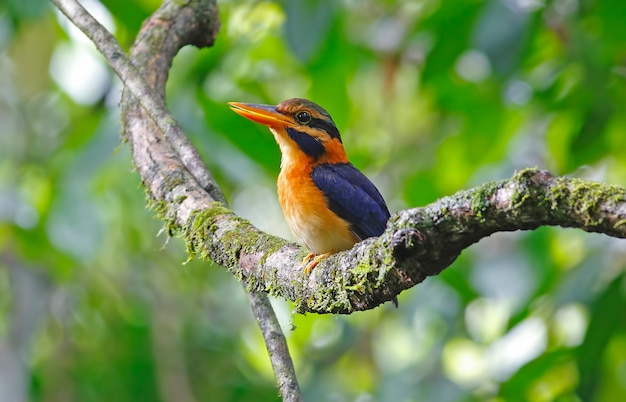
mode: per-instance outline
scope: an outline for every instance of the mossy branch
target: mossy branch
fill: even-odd
[[[246,283],[250,290],[262,291],[294,301],[298,312],[346,313],[373,308],[449,266],[466,247],[498,231],[531,230],[543,225],[571,227],[621,238],[626,237],[626,192],[623,188],[571,178],[553,177],[543,170],[529,169],[518,172],[508,180],[490,183],[443,198],[428,206],[399,212],[391,219],[383,236],[359,243],[351,250],[334,255],[322,261],[309,276],[303,273],[301,261],[307,252],[296,245],[261,232],[245,220],[235,215],[208,191],[218,186],[211,180],[207,187],[201,183],[179,154],[186,152],[156,129],[132,96],[123,100],[125,129],[131,141],[134,160],[157,214],[166,221],[169,231],[181,233],[186,241],[190,254],[214,261],[224,266]],[[168,75],[169,61],[158,68],[153,68],[157,73],[152,79],[159,82]],[[135,49],[134,59],[144,59],[140,49]],[[195,153],[185,159],[199,165]]]
[[[177,221],[171,214],[171,205],[164,203],[157,205],[158,214],[163,217],[170,216],[168,225],[174,230],[180,230],[187,243],[190,254],[212,260],[226,267],[251,288],[295,301],[297,312],[348,313],[373,308],[449,266],[466,247],[496,232],[534,229],[544,225],[578,228],[590,232],[596,232],[619,238],[626,238],[626,190],[619,187],[572,178],[554,177],[544,170],[528,169],[516,173],[511,179],[486,184],[443,198],[428,206],[402,211],[392,217],[384,234],[357,244],[352,250],[336,254],[322,261],[309,276],[303,273],[301,261],[307,252],[300,247],[264,233],[219,204],[193,211],[186,222]]]

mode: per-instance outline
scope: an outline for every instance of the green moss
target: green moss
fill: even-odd
[[[470,207],[475,216],[482,222],[486,221],[484,220],[483,212],[487,211],[490,207],[490,200],[493,195],[500,185],[498,182],[490,182],[481,185],[473,195],[471,201]]]
[[[276,252],[277,252],[286,245],[286,241],[280,238],[271,236],[272,237],[267,237],[263,243],[262,248],[265,254],[261,257],[260,264],[264,264],[267,258]],[[302,252],[303,258],[308,253]]]
[[[601,183],[591,182],[579,179],[568,179],[566,180],[558,180],[549,190],[553,210],[557,207],[566,211],[575,211],[579,214],[584,216],[586,225],[596,225],[602,223],[603,219],[601,216],[596,218],[599,203],[609,202],[613,203],[622,202],[626,199],[625,189],[619,187]]]
[[[229,269],[238,280],[243,280],[243,274],[238,268],[241,254],[256,254],[261,256],[259,263],[264,263],[267,257],[276,252],[286,245],[286,241],[277,237],[268,236],[257,230],[246,220],[235,215],[228,209],[218,202],[213,202],[211,207],[201,211],[194,212],[190,217],[188,226],[182,232],[190,258],[197,256],[202,259],[212,261]],[[281,287],[276,284],[276,272],[268,271],[262,283],[255,275],[247,275],[245,279],[249,290],[265,291],[272,295],[280,294]],[[219,228],[220,243],[215,242],[214,237]],[[222,218],[226,220],[218,226],[218,222]]]
[[[332,272],[327,276],[334,279],[334,281],[325,283],[323,286],[318,287],[312,295],[305,299],[299,299],[295,301],[294,309],[296,313],[304,313],[307,311],[321,311],[333,313],[352,311],[351,303],[348,297],[349,293],[343,276],[337,272]]]
[[[167,235],[171,237],[175,235],[179,230],[179,228],[175,221],[175,217],[171,211],[169,204],[165,201],[159,201],[152,198],[148,196],[147,203],[147,208],[155,213],[157,217],[164,222],[164,226],[161,231],[167,233]]]
[[[150,191],[144,187],[143,182],[139,185],[148,194],[147,199],[147,208],[152,211],[154,211],[157,217],[164,222],[164,231],[170,236],[172,236],[180,231],[180,227],[176,222],[175,207],[168,202],[163,200],[157,200],[152,197]],[[168,193],[172,191],[175,188],[186,183],[186,178],[183,172],[177,172],[166,176],[160,186],[162,190]],[[175,198],[174,203],[176,205],[180,205],[186,198],[185,194]]]
[[[260,264],[264,263],[267,257],[279,250],[287,244],[285,240],[275,237],[265,235],[250,225],[248,221],[235,215],[221,203],[217,202],[212,203],[209,208],[192,212],[185,227],[180,227],[176,220],[175,212],[176,204],[182,203],[187,196],[176,197],[174,205],[165,201],[158,201],[148,196],[147,206],[156,213],[157,217],[165,222],[164,230],[171,236],[178,232],[184,240],[187,248],[188,261],[197,256],[205,260],[211,260],[229,269],[239,280],[243,279],[241,271],[237,269],[241,253],[261,255]],[[267,291],[271,294],[278,294],[281,288],[272,279],[276,277],[276,272],[268,272],[263,284],[259,283],[253,274],[246,277],[247,284],[249,289]],[[179,176],[173,175],[162,185],[172,188],[182,183]],[[220,243],[215,241],[215,234],[219,228]],[[224,224],[217,224],[223,218]]]
[[[391,248],[389,248],[385,247],[381,248],[384,252],[382,260],[385,267],[390,267],[394,264],[396,259],[395,258],[393,254],[393,249]],[[409,244],[409,246],[413,246],[413,244]]]
[[[356,283],[358,284],[350,285],[346,285],[345,288],[347,290],[357,292],[355,293],[365,294],[368,288],[369,287],[364,286],[363,283]]]
[[[517,208],[521,207],[524,203],[526,201],[530,198],[530,194],[526,191],[518,191],[518,187],[516,189],[512,195],[511,199],[512,205],[513,208]]]
[[[357,261],[356,266],[350,269],[348,273],[338,272],[329,272],[327,278],[333,278],[331,283],[326,283],[307,299],[296,300],[295,311],[301,313],[312,310],[333,313],[350,313],[354,311],[351,300],[356,295],[362,295],[372,293],[372,291],[384,285],[393,266],[390,262],[394,258],[385,256],[381,259],[380,254],[363,256]],[[378,254],[382,250],[377,249]]]
[[[350,272],[353,276],[359,277],[363,275],[366,275],[372,271],[372,268],[369,259],[361,259],[356,266],[351,269]]]
[[[622,219],[624,220],[621,220],[615,223],[613,227],[614,228],[616,229],[621,226],[626,225],[626,219]]]
[[[324,311],[332,313],[346,312],[350,312],[353,310],[351,306],[350,302],[344,289],[339,288],[331,289],[321,290],[310,299],[307,304],[307,309],[318,311]]]
[[[185,200],[188,197],[185,195],[179,195],[181,196],[177,196],[174,200],[174,203],[178,205],[182,204]]]
[[[169,211],[169,204],[164,201],[156,200],[151,197],[147,197],[147,208],[155,213],[159,219],[165,220],[167,218]]]
[[[514,174],[513,179],[516,180],[521,181],[525,181],[530,179],[539,173],[539,169],[535,167],[531,168],[526,168],[518,171]]]
[[[185,241],[187,247],[187,251],[192,259],[198,252],[201,259],[210,260],[210,253],[213,247],[210,239],[217,230],[216,222],[218,217],[226,215],[232,215],[231,219],[235,222],[234,228],[238,225],[238,221],[244,220],[233,215],[231,211],[218,202],[213,202],[210,208],[192,213],[189,219],[190,224],[183,230],[182,235]],[[244,232],[239,232],[239,236],[233,235],[233,230],[229,230],[223,234],[224,244],[228,244],[230,252],[227,258],[222,261],[214,261],[222,265],[229,266],[233,266],[237,264],[237,259],[235,256],[240,249],[241,237]]]

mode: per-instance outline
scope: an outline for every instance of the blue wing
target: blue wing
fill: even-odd
[[[361,240],[367,238],[381,235],[384,231],[390,215],[384,199],[371,181],[350,163],[342,163],[338,164],[321,164],[313,168],[311,175],[314,183],[326,196],[329,208],[341,218],[349,222],[353,233]]]

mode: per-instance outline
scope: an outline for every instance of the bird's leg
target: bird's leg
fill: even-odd
[[[317,266],[322,259],[326,258],[332,254],[331,252],[327,252],[329,253],[318,254],[320,255],[315,255],[311,252],[303,261],[303,266],[306,262],[306,266],[304,268],[304,273],[306,274],[310,274],[313,269]]]

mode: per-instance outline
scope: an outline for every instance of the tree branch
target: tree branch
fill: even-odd
[[[217,206],[193,213],[190,220],[182,225],[173,219],[170,226],[181,229],[191,252],[213,260],[227,267],[254,289],[263,290],[294,300],[299,312],[344,313],[370,309],[424,280],[428,276],[437,274],[454,262],[463,249],[485,237],[500,231],[530,230],[545,225],[579,228],[589,232],[597,232],[620,238],[626,237],[626,189],[572,178],[552,177],[548,172],[536,169],[526,169],[515,174],[511,179],[487,184],[443,198],[425,207],[401,211],[392,217],[383,235],[360,243],[348,251],[336,254],[320,262],[310,276],[304,275],[300,261],[306,252],[293,245],[260,232],[246,221]]]
[[[511,179],[487,184],[446,197],[428,206],[399,212],[390,221],[386,231],[381,237],[360,242],[351,250],[334,255],[322,261],[309,276],[304,275],[300,261],[307,251],[284,240],[265,234],[235,215],[204,191],[165,141],[147,127],[148,121],[126,116],[127,134],[133,137],[134,160],[157,212],[167,223],[170,232],[180,232],[186,240],[190,254],[213,260],[227,268],[254,290],[263,291],[295,301],[298,312],[345,313],[373,308],[449,266],[466,247],[498,231],[530,230],[545,225],[572,227],[620,238],[626,237],[626,190],[618,187],[568,178],[555,178],[545,171],[529,169],[516,173]],[[133,110],[124,100],[123,104],[127,115]]]
[[[183,46],[189,44],[201,47],[211,46],[219,29],[217,6],[214,0],[192,0],[185,3],[165,1],[159,9],[144,23],[131,51],[131,60],[126,56],[116,39],[101,25],[75,0],[51,0],[69,19],[91,39],[124,83],[124,91],[121,103],[124,129],[131,146],[134,162],[151,197],[154,201],[183,203],[186,197],[185,190],[208,205],[214,203],[221,206],[226,204],[225,198],[200,156],[166,108],[165,103],[165,85],[172,59]],[[300,402],[302,398],[285,338],[266,294],[247,288],[253,311],[263,334],[283,400],[289,402]],[[174,183],[180,184],[182,193],[168,192]],[[184,219],[189,210],[182,208],[178,212],[183,213],[176,219]]]
[[[553,178],[546,172],[532,169],[519,172],[510,180],[487,184],[442,199],[426,207],[402,211],[392,218],[385,233],[379,238],[359,243],[350,251],[339,253],[321,262],[310,276],[304,275],[300,262],[306,251],[281,239],[263,233],[225,208],[208,173],[206,181],[192,173],[197,165],[204,166],[176,126],[171,116],[164,114],[165,123],[159,125],[164,137],[137,103],[153,97],[140,85],[130,85],[135,69],[114,68],[137,98],[125,95],[123,101],[125,131],[131,143],[134,161],[156,211],[167,223],[169,231],[183,233],[191,256],[196,254],[225,266],[253,290],[263,291],[295,301],[298,312],[345,313],[372,308],[448,267],[464,248],[495,232],[533,229],[543,225],[573,227],[623,238],[626,234],[626,194],[622,188],[567,178]],[[183,41],[166,27],[179,26],[194,43],[211,44],[217,27],[214,20],[199,22],[213,11],[213,2],[193,2],[179,9],[180,16],[173,20],[171,15],[177,7],[166,1],[155,16],[146,22],[131,55],[146,78],[160,92],[161,98],[171,59]],[[112,64],[122,59],[120,51],[102,50]],[[199,12],[200,4],[206,8]]]
[[[75,0],[50,0],[68,19],[90,38],[100,52],[107,60],[111,67],[124,83],[124,93],[127,99],[129,91],[135,98],[125,103],[134,103],[134,107],[129,113],[140,114],[149,119],[167,139],[168,144],[177,154],[185,169],[194,173],[193,179],[210,195],[212,200],[226,203],[223,194],[197,152],[165,105],[165,85],[172,59],[182,46],[189,44],[201,47],[207,47],[212,45],[219,29],[219,21],[217,7],[214,1],[195,1],[199,5],[180,6],[175,2],[165,1],[157,13],[163,20],[150,19],[144,24],[131,52],[132,61],[121,48],[117,40]],[[158,43],[158,48],[154,49],[152,45]],[[140,66],[140,73],[135,66]],[[196,11],[200,15],[192,15]],[[134,119],[127,117],[125,121]]]
[[[290,402],[300,402],[303,400],[295,372],[295,370],[291,359],[285,359],[284,356],[289,356],[289,352],[287,348],[287,343],[274,311],[267,296],[263,293],[257,292],[248,292],[248,296],[254,313],[264,335],[266,345],[272,366],[275,373],[278,384],[283,401]]]

